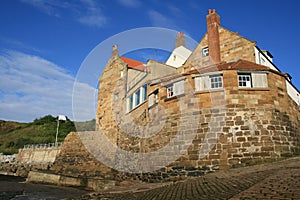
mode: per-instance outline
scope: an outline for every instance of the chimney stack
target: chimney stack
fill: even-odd
[[[221,61],[220,48],[219,28],[220,26],[220,16],[217,14],[215,9],[208,11],[208,15],[206,16],[207,24],[208,40],[208,44],[209,54],[211,59],[213,63],[218,63]]]
[[[176,35],[175,48],[176,48],[180,46],[184,46],[184,48],[186,44],[185,41],[184,32],[180,32]]]
[[[118,46],[119,45],[113,45],[112,50],[111,60],[112,59],[114,59],[119,57]]]

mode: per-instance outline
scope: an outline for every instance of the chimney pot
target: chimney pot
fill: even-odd
[[[175,44],[175,48],[179,47],[180,46],[184,46],[184,48],[186,44],[185,41],[184,32],[179,32],[178,34],[177,32]]]
[[[118,46],[119,45],[114,44],[116,45],[113,45],[112,49],[112,53],[111,58],[114,59],[118,57],[119,57]]]

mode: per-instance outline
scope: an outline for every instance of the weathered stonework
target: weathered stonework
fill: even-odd
[[[191,55],[181,67],[176,68],[152,61],[145,64],[119,57],[115,46],[112,56],[99,80],[98,101],[96,117],[97,132],[72,133],[67,136],[60,153],[51,169],[55,173],[66,176],[77,177],[88,177],[103,180],[107,179],[112,180],[137,179],[148,182],[159,181],[171,181],[178,180],[191,176],[199,176],[211,171],[246,165],[279,158],[296,154],[300,152],[300,116],[299,107],[287,92],[287,77],[284,73],[256,63],[255,51],[256,43],[245,38],[224,28],[217,26],[218,35],[213,33],[213,37],[219,37],[219,49],[213,52],[216,45],[208,41],[208,34],[205,35]],[[213,76],[221,73],[222,86],[216,89],[197,90],[196,79],[203,76]],[[109,148],[106,153],[112,161],[113,166],[108,167],[98,158],[97,149],[106,146],[105,141],[96,140],[99,135],[107,137],[108,141],[120,149]],[[257,86],[253,83],[247,87],[241,87],[239,81],[239,74],[248,74],[250,78],[252,73],[263,73],[263,87]],[[130,105],[130,97],[137,94],[145,84],[147,88],[146,97],[135,106]],[[176,96],[169,96],[168,86],[179,82],[183,82],[184,93]],[[152,158],[141,161],[130,155],[119,153],[122,151],[146,155],[153,153]],[[203,57],[202,49],[208,46],[215,59],[209,56]],[[154,170],[138,173],[134,169],[138,168],[143,169],[150,165]],[[174,152],[181,152],[180,156],[170,162],[166,162]],[[215,16],[209,20],[219,19],[214,11],[210,11],[209,16]],[[215,61],[219,50],[220,61]]]

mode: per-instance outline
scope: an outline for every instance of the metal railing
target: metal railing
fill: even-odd
[[[24,145],[24,147],[22,148],[27,149],[38,149],[53,148],[59,147],[64,143],[60,142],[57,142],[59,143],[55,143],[39,144],[30,144]]]

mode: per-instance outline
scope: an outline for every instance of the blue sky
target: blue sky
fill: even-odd
[[[56,115],[63,114],[73,119],[72,108],[72,99],[73,85],[81,65],[87,56],[98,44],[119,33],[136,28],[147,27],[160,27],[167,28],[177,31],[182,31],[198,42],[206,32],[205,17],[208,9],[216,9],[221,18],[221,25],[251,40],[257,41],[257,45],[262,49],[267,49],[274,55],[274,64],[282,70],[292,75],[292,82],[300,89],[300,82],[298,78],[300,74],[298,58],[300,42],[300,28],[298,20],[300,18],[299,1],[293,0],[253,0],[249,1],[233,0],[223,0],[199,1],[187,0],[183,1],[139,0],[83,0],[79,1],[49,0],[2,0],[0,6],[0,119],[19,121],[30,121],[48,114]],[[147,55],[152,58],[163,59],[152,51],[140,55],[140,59],[146,59]],[[94,91],[98,81],[83,85],[82,89]],[[94,116],[88,113],[79,120],[90,119]],[[104,66],[99,66],[99,71],[92,76],[99,76]],[[111,47],[106,51],[111,53]]]

